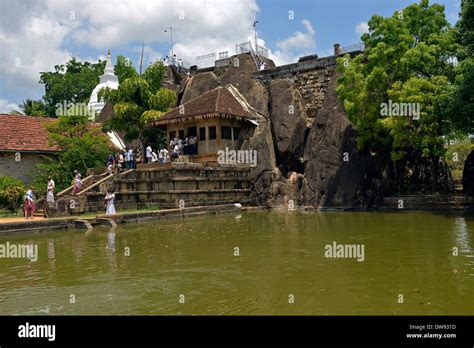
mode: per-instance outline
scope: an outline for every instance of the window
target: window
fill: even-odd
[[[184,139],[184,130],[179,130],[179,138]]]
[[[216,126],[210,126],[209,129],[209,140],[213,140],[216,139]]]
[[[239,138],[240,133],[241,129],[242,128],[234,127],[234,139],[236,142]]]
[[[221,139],[227,139],[231,140],[232,139],[231,134],[231,127],[227,126],[221,126]]]
[[[196,136],[197,134],[197,127],[188,127],[187,130],[187,136]]]
[[[200,129],[199,127],[199,139],[200,141],[204,141],[206,140],[206,136],[205,127],[201,127]]]
[[[174,139],[176,137],[176,133],[177,132],[173,131],[169,133],[170,137],[170,140]]]

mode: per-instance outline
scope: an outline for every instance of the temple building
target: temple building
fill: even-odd
[[[96,116],[100,114],[106,104],[105,102],[98,100],[98,94],[100,90],[107,87],[113,89],[118,89],[119,85],[118,77],[114,73],[114,67],[111,59],[110,48],[107,54],[107,58],[106,65],[104,70],[104,74],[100,76],[100,81],[98,85],[94,88],[89,99],[88,108],[92,113],[91,121],[96,121]],[[110,140],[116,147],[120,149],[124,149],[125,145],[122,139],[116,132],[112,131],[107,133]]]
[[[254,127],[260,118],[265,117],[252,108],[236,88],[231,85],[224,87],[218,87],[207,92],[173,109],[162,116],[159,120],[151,122],[150,125],[157,127],[165,126],[168,143],[176,137],[183,139],[188,136],[196,136],[198,140],[197,150],[199,155],[210,154],[214,154],[218,151],[227,148],[234,150],[238,150],[241,145],[240,136],[242,132]]]
[[[105,102],[98,100],[98,94],[100,90],[107,87],[113,89],[118,89],[119,84],[118,77],[114,73],[114,67],[111,59],[110,48],[108,51],[106,64],[104,74],[100,76],[100,81],[98,85],[94,88],[91,94],[88,105],[89,109],[93,111],[95,119],[95,115],[99,114],[105,105]]]

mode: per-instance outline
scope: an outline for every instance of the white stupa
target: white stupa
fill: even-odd
[[[114,68],[112,62],[110,52],[110,48],[108,51],[106,64],[104,74],[100,76],[100,81],[98,85],[94,89],[91,94],[90,99],[88,104],[88,108],[94,113],[94,119],[95,115],[99,114],[105,105],[104,101],[98,101],[98,92],[103,88],[108,87],[112,89],[118,89],[119,84],[118,78],[114,73]]]
[[[105,102],[101,101],[98,101],[98,92],[103,88],[108,87],[112,89],[118,89],[119,85],[118,77],[114,73],[114,69],[111,58],[110,49],[108,51],[106,65],[104,70],[104,74],[100,76],[100,81],[98,85],[92,91],[88,105],[88,109],[92,112],[91,121],[95,121],[95,116],[99,114],[105,105]],[[125,145],[123,141],[120,137],[115,131],[107,132],[107,134],[110,140],[117,148],[121,149],[125,149]]]

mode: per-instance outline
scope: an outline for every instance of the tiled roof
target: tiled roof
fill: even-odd
[[[243,106],[247,102],[237,99],[236,94],[232,93],[228,87],[217,87],[185,103],[178,107],[173,109],[165,114],[158,120],[150,123],[156,126],[181,122],[189,120],[220,117],[225,118],[248,119],[252,117],[249,111],[249,108]]]
[[[59,147],[50,145],[48,139],[48,133],[45,127],[45,125],[57,119],[51,118],[26,116],[18,115],[0,114],[0,151],[39,152],[52,152],[59,151]]]

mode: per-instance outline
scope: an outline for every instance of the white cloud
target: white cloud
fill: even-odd
[[[9,102],[8,100],[4,99],[0,99],[0,113],[9,113],[13,110],[19,110],[19,106],[17,104]]]
[[[65,63],[73,54],[65,48],[65,44],[72,43],[79,47],[100,49],[104,52],[110,47],[115,57],[121,50],[140,45],[143,40],[146,44],[144,65],[169,52],[157,52],[150,47],[155,44],[167,44],[170,40],[169,33],[163,32],[166,27],[173,26],[174,53],[193,65],[195,56],[228,50],[231,56],[235,51],[235,44],[243,41],[252,34],[252,23],[259,9],[255,0],[162,0],[158,1],[142,0],[110,0],[104,1],[82,0],[1,0],[0,5],[2,16],[0,23],[0,81],[6,90],[18,95],[18,100],[29,98],[39,98],[43,92],[42,87],[38,82],[40,71],[52,71],[55,65]],[[135,57],[130,57],[135,63],[140,61]],[[91,60],[83,56],[82,60]]]
[[[368,23],[366,22],[360,22],[355,28],[355,32],[360,36],[365,33],[368,33],[369,29]]]
[[[277,65],[287,64],[292,63],[297,61],[299,57],[310,54],[314,54],[316,46],[315,39],[315,31],[310,21],[305,19],[302,22],[306,32],[296,31],[289,37],[276,43],[278,49],[269,56],[274,60]]]

